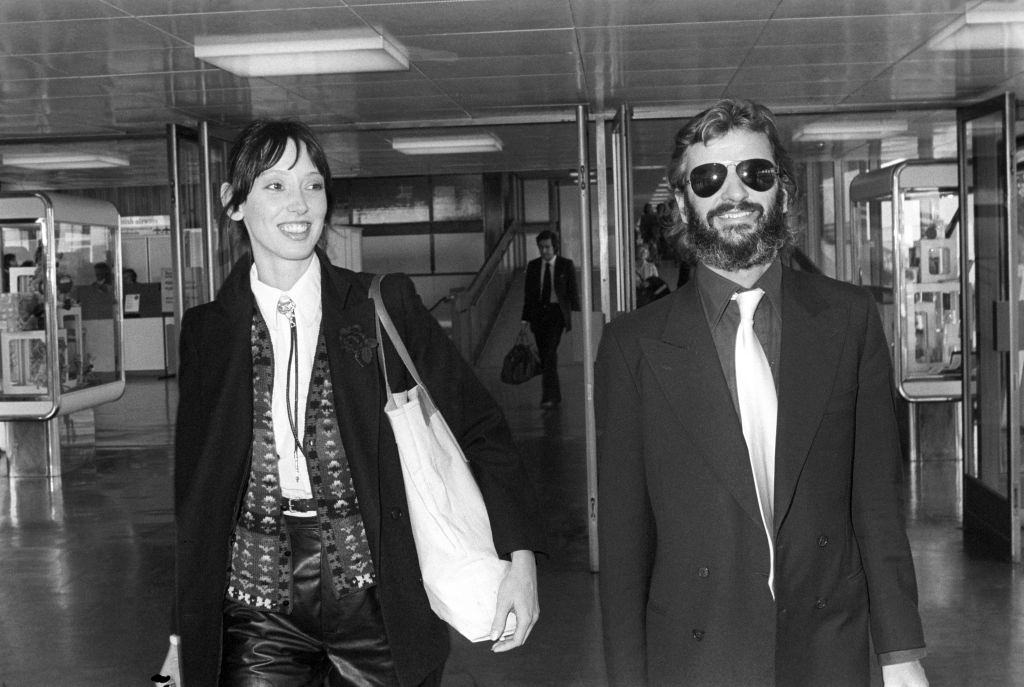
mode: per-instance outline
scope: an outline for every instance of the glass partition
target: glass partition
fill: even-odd
[[[850,193],[856,273],[861,282],[877,291],[886,333],[893,348],[895,380],[901,394],[910,401],[959,399],[962,362],[960,335],[960,267],[957,165],[954,161],[915,160],[860,174],[851,182]]]
[[[30,194],[0,194],[0,252],[4,256],[3,292],[0,296],[0,419],[44,419],[89,407],[117,398],[124,390],[121,300],[121,264],[117,211],[108,203],[58,194]]]

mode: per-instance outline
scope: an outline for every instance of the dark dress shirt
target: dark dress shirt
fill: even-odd
[[[696,285],[733,402],[738,412],[735,372],[735,349],[736,335],[740,319],[739,309],[732,299],[733,294],[748,289],[700,264],[696,269]],[[781,267],[777,258],[756,283],[753,288],[761,288],[765,293],[758,305],[754,317],[754,331],[769,363],[775,384],[778,390],[778,369],[781,352],[782,315],[781,310]]]

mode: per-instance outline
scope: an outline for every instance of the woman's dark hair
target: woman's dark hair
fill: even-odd
[[[311,161],[324,178],[327,207],[323,225],[329,224],[333,203],[331,188],[331,173],[325,152],[312,130],[301,122],[290,120],[256,120],[246,126],[234,143],[228,157],[228,172],[226,181],[230,187],[230,195],[221,212],[219,224],[222,233],[233,232],[238,240],[247,245],[249,238],[243,222],[232,220],[229,214],[245,202],[258,176],[276,164],[284,153],[289,141],[293,141],[296,145],[303,144]]]

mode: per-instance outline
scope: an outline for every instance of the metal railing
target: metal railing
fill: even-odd
[[[506,297],[517,270],[525,266],[526,250],[525,237],[517,221],[508,226],[479,272],[467,288],[452,290],[451,304],[452,338],[465,359],[472,364],[476,364]]]

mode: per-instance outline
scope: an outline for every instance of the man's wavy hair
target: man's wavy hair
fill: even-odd
[[[719,101],[709,108],[691,118],[676,134],[672,156],[666,173],[670,186],[677,190],[683,190],[683,158],[689,147],[697,143],[706,144],[734,130],[745,130],[766,135],[770,144],[774,161],[779,170],[780,180],[792,199],[796,189],[792,158],[782,144],[774,115],[767,107],[749,100],[728,98]]]
[[[735,130],[743,130],[764,134],[768,138],[774,161],[779,171],[779,180],[792,203],[797,190],[792,158],[782,144],[774,115],[767,107],[749,100],[734,98],[725,98],[688,120],[675,136],[673,153],[667,169],[667,178],[671,188],[685,193],[683,166],[683,158],[688,148],[697,143],[706,144]],[[669,244],[674,246],[682,259],[691,259],[682,236],[685,226],[680,208],[673,202],[673,212],[662,220],[662,233]]]
[[[325,152],[312,130],[301,122],[290,120],[255,120],[245,127],[233,144],[228,159],[228,170],[226,182],[230,185],[230,196],[219,217],[219,225],[222,237],[229,234],[242,246],[249,246],[249,237],[243,221],[232,220],[229,214],[245,202],[258,176],[275,165],[283,155],[289,141],[303,144],[311,161],[324,178],[327,207],[324,223],[325,228],[329,225],[333,204],[330,169]]]

